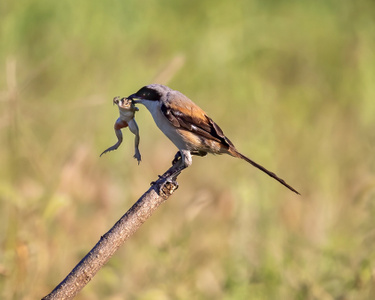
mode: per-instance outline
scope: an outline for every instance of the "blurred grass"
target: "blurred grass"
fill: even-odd
[[[47,294],[148,187],[149,183],[168,167],[176,149],[157,129],[147,111],[142,106],[137,118],[141,133],[142,164],[138,167],[133,157],[133,138],[129,131],[124,132],[125,141],[120,149],[99,159],[98,155],[116,140],[112,128],[118,112],[110,103],[115,95],[125,96],[156,80],[181,91],[198,103],[223,129],[240,151],[274,171],[303,193],[300,198],[245,163],[228,157],[195,158],[193,166],[180,175],[180,189],[111,260],[76,299],[374,299],[375,246],[374,223],[375,162],[374,157],[375,133],[375,36],[374,3],[369,0],[351,2],[331,1],[134,1],[36,1],[0,2],[0,142],[0,271],[0,294],[2,299],[34,299]]]

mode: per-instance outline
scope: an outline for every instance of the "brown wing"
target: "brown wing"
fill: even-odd
[[[184,106],[179,106],[174,108],[175,103],[168,105],[163,104],[161,108],[162,111],[165,116],[175,127],[183,129],[196,134],[207,139],[216,141],[225,145],[229,147],[234,147],[232,143],[224,134],[220,127],[209,117],[205,113],[205,112],[189,100],[189,102],[184,101]]]

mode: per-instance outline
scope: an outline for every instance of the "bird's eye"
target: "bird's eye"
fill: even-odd
[[[155,101],[160,100],[160,95],[156,90],[145,87],[141,88],[136,94],[141,98],[148,100],[153,100]]]

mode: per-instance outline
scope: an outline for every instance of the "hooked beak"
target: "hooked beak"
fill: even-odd
[[[136,103],[141,103],[142,98],[140,98],[137,96],[135,95],[137,94],[133,94],[129,96],[128,95],[128,100],[129,98],[132,102],[133,103],[138,104]]]

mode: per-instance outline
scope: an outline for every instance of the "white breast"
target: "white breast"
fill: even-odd
[[[168,120],[164,115],[161,110],[161,103],[158,101],[142,100],[142,104],[146,106],[146,107],[150,112],[156,124],[161,131],[175,144],[177,148],[181,150],[184,150],[188,149],[187,145],[178,131]]]

